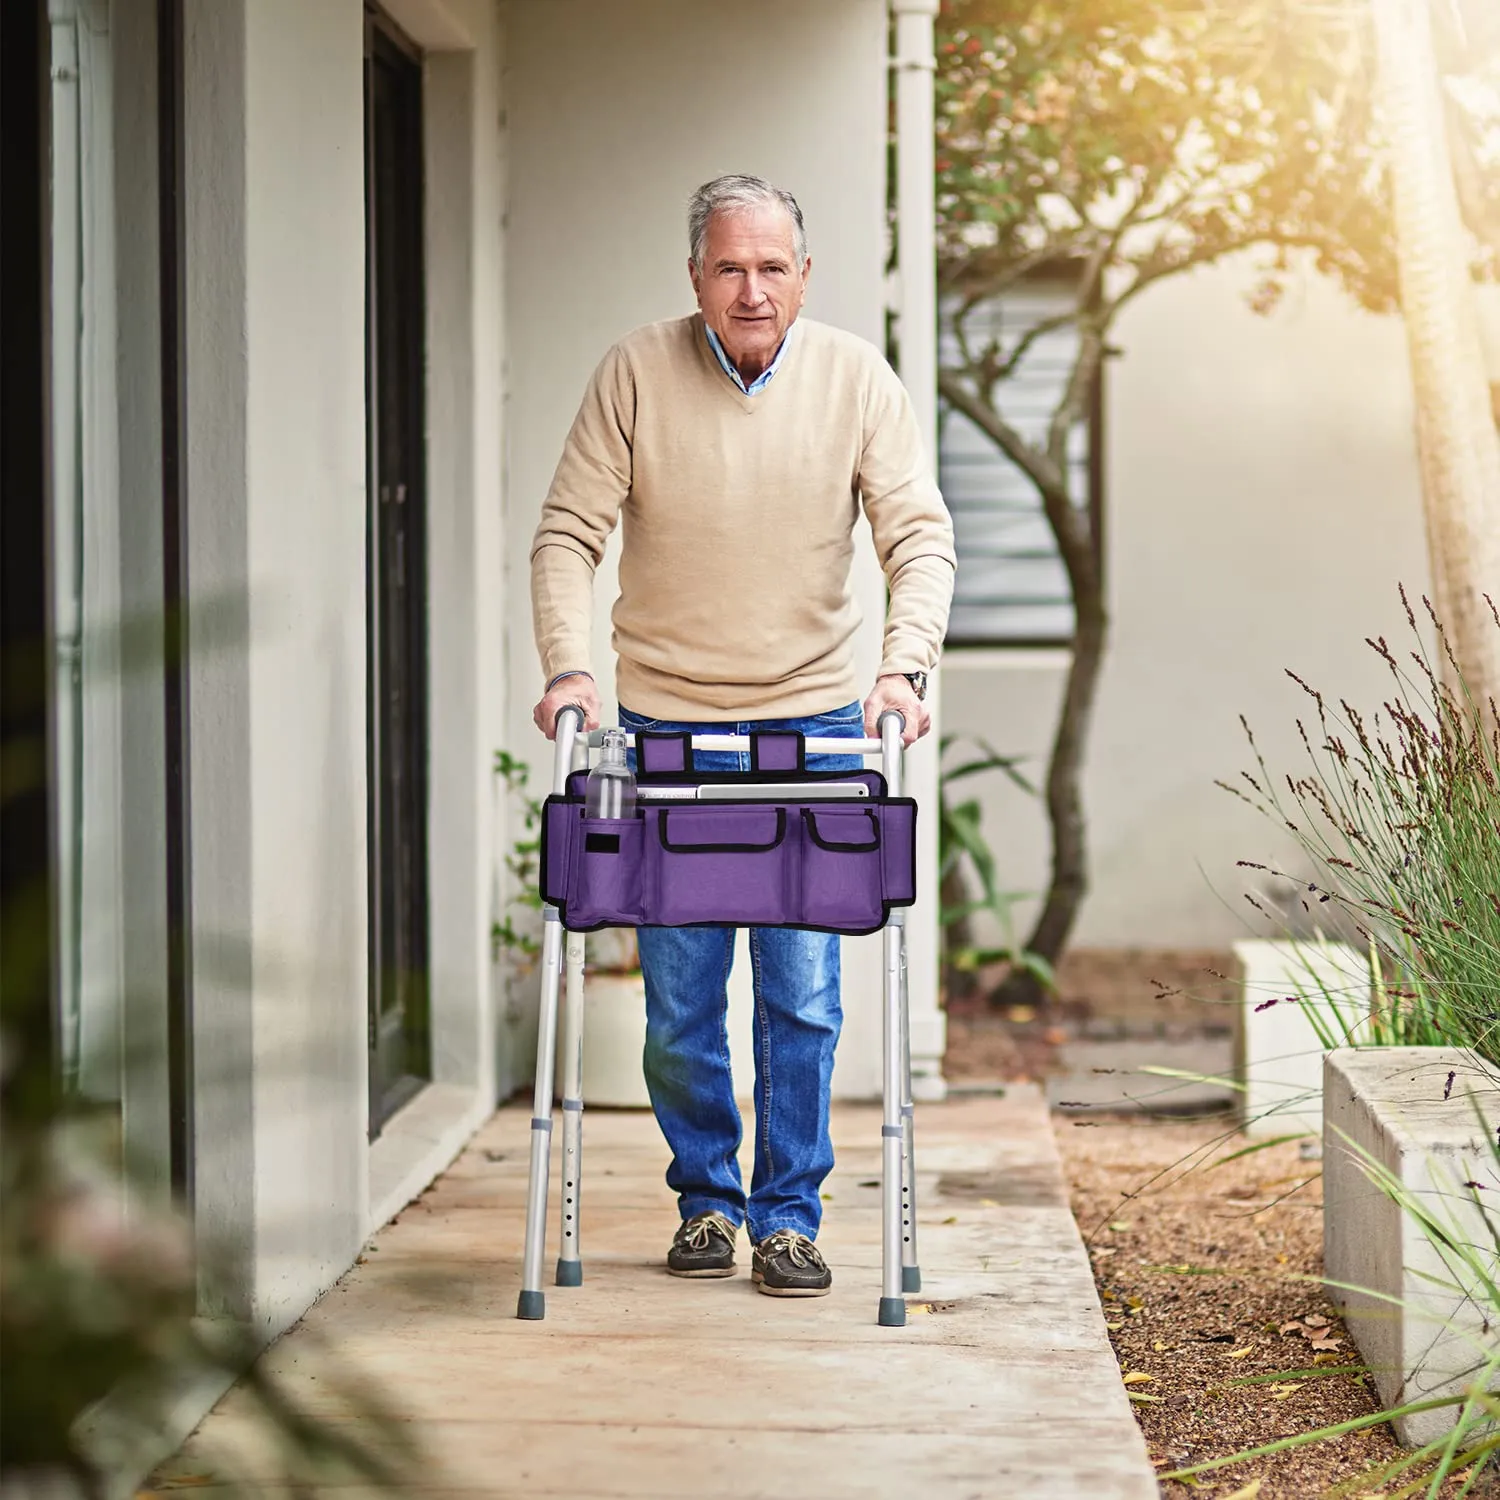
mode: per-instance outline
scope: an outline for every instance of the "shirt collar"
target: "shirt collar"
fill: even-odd
[[[795,321],[790,327],[768,368],[747,387],[739,373],[727,356],[714,330],[705,321],[705,329],[709,343],[721,367],[741,391],[748,395],[755,395],[769,383],[779,368],[790,346],[797,327]]]

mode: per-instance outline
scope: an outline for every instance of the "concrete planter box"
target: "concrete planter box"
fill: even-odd
[[[1409,1190],[1457,1241],[1479,1248],[1493,1276],[1498,1269],[1495,1233],[1500,1230],[1500,1182],[1487,1134],[1500,1126],[1500,1084],[1495,1070],[1464,1048],[1345,1048],[1328,1053],[1324,1066],[1324,1192],[1325,1274],[1330,1281],[1364,1289],[1359,1292],[1329,1288],[1366,1363],[1371,1366],[1383,1404],[1390,1406],[1464,1391],[1473,1382],[1476,1366],[1495,1349],[1500,1329],[1486,1323],[1487,1304],[1476,1284],[1472,1299],[1459,1289],[1477,1278],[1463,1268],[1447,1265],[1420,1228],[1368,1175],[1355,1146],[1368,1153]],[[1453,1428],[1458,1409],[1445,1408],[1408,1417],[1396,1423],[1399,1439],[1411,1447],[1431,1442]],[[1480,1209],[1464,1182],[1482,1182]],[[1450,1096],[1443,1098],[1450,1072],[1454,1076]]]
[[[594,972],[585,976],[582,1078],[582,1098],[587,1106],[619,1108],[650,1108],[650,1101],[643,1073],[642,1061],[645,1038],[645,981],[639,973],[620,975]],[[560,1023],[556,1079],[559,1096],[562,1082],[562,1029]]]
[[[1251,1137],[1271,1137],[1303,1132],[1315,1135],[1322,1131],[1323,1047],[1310,1017],[1313,1006],[1337,1029],[1326,997],[1333,996],[1345,1015],[1369,1014],[1370,969],[1367,957],[1357,949],[1340,943],[1254,940],[1234,943],[1242,992],[1235,1033],[1235,1078],[1246,1086],[1239,1102],[1243,1129]]]

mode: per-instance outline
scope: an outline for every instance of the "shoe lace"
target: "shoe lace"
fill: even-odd
[[[737,1228],[724,1216],[716,1212],[707,1212],[687,1221],[679,1232],[678,1238],[692,1249],[701,1251],[708,1246],[710,1235],[715,1234],[733,1244]]]
[[[764,1253],[767,1259],[772,1258],[779,1253],[785,1253],[794,1266],[800,1268],[811,1267],[820,1271],[826,1269],[826,1264],[812,1240],[797,1231],[783,1230],[774,1233],[765,1244]]]

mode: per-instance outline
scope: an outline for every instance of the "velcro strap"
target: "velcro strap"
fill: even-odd
[[[800,731],[775,730],[771,731],[751,731],[751,771],[802,773],[806,768],[805,738]]]
[[[690,733],[670,731],[641,731],[635,736],[639,771],[644,775],[670,776],[690,773],[694,767]]]

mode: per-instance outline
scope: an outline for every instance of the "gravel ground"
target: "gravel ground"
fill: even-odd
[[[1057,1111],[1053,1118],[1074,1210],[1090,1252],[1115,1349],[1155,1465],[1170,1471],[1376,1412],[1379,1406],[1367,1377],[1346,1371],[1360,1359],[1322,1287],[1321,1167],[1293,1141],[1225,1162],[1247,1143],[1226,1115],[1176,1119]],[[964,1008],[949,1014],[948,1076],[954,1083],[1045,1078],[1079,1036],[1158,1036],[1217,1031],[1225,1024],[1227,994],[1214,983],[1230,969],[1219,954],[1085,953],[1064,963],[1060,998],[1043,1014],[1012,1018]],[[1402,1455],[1391,1428],[1381,1423],[1361,1432],[1162,1485],[1163,1496],[1245,1500],[1318,1500],[1338,1485],[1343,1496],[1393,1496],[1401,1487],[1357,1480]],[[1488,1475],[1466,1493],[1478,1500],[1500,1500],[1500,1475]],[[1460,1493],[1454,1481],[1441,1494],[1448,1500]]]

